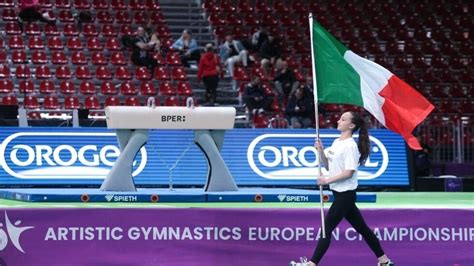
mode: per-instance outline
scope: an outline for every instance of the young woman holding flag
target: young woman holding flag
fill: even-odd
[[[325,227],[326,237],[320,238],[311,260],[306,264],[312,266],[317,265],[320,261],[329,247],[332,232],[344,217],[350,223],[357,232],[361,234],[378,259],[378,265],[394,265],[387,256],[383,250],[378,239],[373,232],[367,225],[358,208],[355,204],[356,198],[356,189],[358,185],[357,178],[357,172],[358,166],[364,163],[368,157],[370,152],[370,145],[368,131],[366,123],[362,117],[356,112],[344,112],[337,123],[337,128],[341,133],[340,137],[335,140],[329,148],[325,151],[320,140],[316,141],[315,146],[318,151],[324,166],[329,170],[329,176],[318,176],[318,185],[329,185],[334,195],[334,201],[329,210],[325,219]],[[359,130],[358,142],[355,141],[351,135]]]

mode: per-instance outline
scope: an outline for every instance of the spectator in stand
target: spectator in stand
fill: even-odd
[[[155,45],[154,46],[153,50],[156,52],[160,52],[160,48],[161,44],[159,39],[157,35],[154,31],[152,27],[152,25],[148,25],[145,29],[146,33],[149,38],[149,44]]]
[[[159,64],[157,62],[150,53],[153,52],[157,44],[151,40],[146,31],[144,27],[138,27],[136,34],[133,38],[133,42],[134,44],[132,48],[133,50],[131,58],[133,63],[138,66],[145,66],[153,73],[154,68]]]
[[[248,64],[248,51],[244,47],[240,41],[234,40],[233,36],[229,34],[225,36],[225,41],[220,47],[220,56],[223,61],[225,66],[227,66],[229,72],[229,76],[233,78],[234,76],[234,65],[237,63],[242,63],[245,68]],[[237,84],[234,79],[232,83],[233,85],[233,90],[236,91],[237,89]]]
[[[287,118],[290,122],[290,125],[294,128],[309,128],[313,126],[314,115],[313,100],[307,93],[304,88],[297,88],[290,96],[286,109]]]
[[[429,176],[432,174],[431,171],[431,160],[430,162],[431,152],[432,148],[425,143],[420,136],[416,136],[422,148],[422,150],[418,150],[414,151],[415,169],[415,176],[419,177],[422,176]]]
[[[217,92],[217,88],[219,80],[219,75],[222,79],[223,73],[219,57],[214,51],[214,47],[212,43],[208,43],[205,49],[205,53],[201,57],[198,68],[197,78],[199,82],[202,78],[206,91],[205,98],[208,105],[214,105],[216,101]]]
[[[264,90],[260,83],[260,80],[258,76],[254,76],[250,83],[245,87],[245,91],[244,100],[246,104],[250,114],[253,114],[257,108],[259,112],[263,112],[264,110],[269,108],[273,100],[271,96],[265,94]]]
[[[293,93],[299,85],[299,83],[296,79],[296,77],[293,70],[289,68],[287,62],[280,59],[278,59],[275,65],[275,72],[274,85],[279,97],[280,102],[284,102],[288,99],[289,95]]]
[[[199,62],[200,58],[200,54],[201,52],[198,46],[197,42],[194,38],[193,39],[189,30],[183,30],[181,37],[177,40],[175,42],[172,46],[173,49],[178,51],[181,56],[181,60],[184,66],[186,67],[190,67],[190,65],[188,61],[195,61]]]
[[[40,0],[21,0],[19,1],[20,7],[20,11],[18,15],[18,21],[21,27],[24,22],[29,22],[40,21],[45,22],[50,24],[54,24],[56,21],[56,19],[50,17],[47,11],[42,11],[38,5]]]
[[[268,36],[266,31],[264,27],[260,26],[256,32],[254,33],[253,33],[251,41],[254,51],[259,51],[263,43],[267,40],[268,40]]]
[[[270,34],[268,37],[268,39],[264,42],[260,48],[259,53],[262,59],[261,62],[261,66],[266,76],[269,77],[271,65],[275,64],[276,60],[281,56],[279,47],[278,42],[274,36]]]

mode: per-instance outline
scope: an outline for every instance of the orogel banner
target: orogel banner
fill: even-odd
[[[0,132],[0,186],[46,184],[99,185],[107,175],[120,153],[114,131],[103,128],[3,128]],[[317,174],[318,160],[314,142],[315,134],[314,130],[235,129],[226,131],[224,145],[221,154],[238,185],[270,185],[274,186],[313,185]],[[203,152],[193,143],[194,135],[192,130],[151,130],[149,142],[140,151],[135,159],[133,174],[136,185],[168,185],[171,175],[174,185],[204,185],[208,168]],[[401,137],[386,130],[370,130],[371,154],[365,165],[359,168],[359,181],[361,185],[383,185],[404,186],[409,184],[407,167],[405,143]],[[325,147],[329,147],[335,138],[340,135],[334,130],[321,130],[320,136]]]
[[[19,265],[232,265],[286,265],[302,256],[311,257],[320,235],[319,212],[318,208],[310,209],[211,209],[187,208],[107,209],[24,209],[0,210],[0,256],[0,264],[12,266]],[[379,239],[384,250],[397,265],[473,265],[474,229],[473,224],[474,210],[410,209],[361,210],[367,222]],[[322,261],[321,265],[350,265],[357,266],[376,265],[376,257],[358,233],[345,220],[333,231],[331,246]]]

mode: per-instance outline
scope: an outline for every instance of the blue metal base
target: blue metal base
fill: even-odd
[[[0,189],[0,198],[31,202],[245,202],[319,202],[319,190],[267,188],[241,188],[237,191],[225,192],[206,192],[202,189],[176,189],[172,190],[157,188],[140,188],[135,192],[120,192],[102,191],[98,189],[69,189],[65,188],[57,189]],[[357,202],[376,202],[376,194],[359,192],[357,195]],[[326,201],[331,202],[333,198],[331,191],[325,191],[323,195],[327,195]]]

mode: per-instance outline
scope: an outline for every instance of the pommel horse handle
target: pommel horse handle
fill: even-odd
[[[149,129],[193,129],[195,134],[195,142],[204,153],[208,163],[207,180],[205,186],[205,191],[237,191],[238,189],[233,177],[220,154],[224,139],[225,129],[233,129],[236,111],[234,107],[195,107],[188,101],[188,107],[156,107],[152,99],[147,106],[109,106],[105,109],[107,125],[109,129],[116,129],[118,142],[120,147],[121,153],[102,185],[100,189],[104,191],[136,191],[132,175],[133,160],[140,149],[148,141]]]

